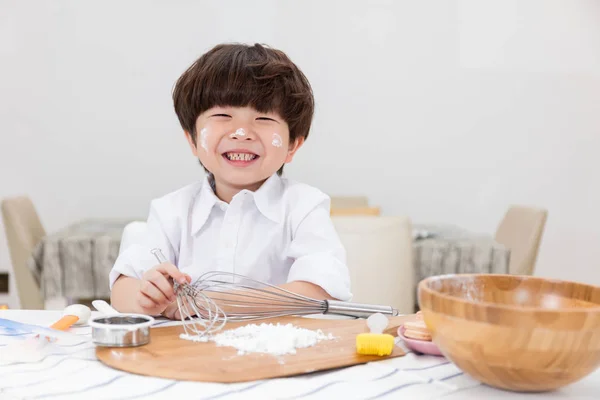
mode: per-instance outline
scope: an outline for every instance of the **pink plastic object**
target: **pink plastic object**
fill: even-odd
[[[403,340],[407,347],[414,351],[419,353],[437,356],[443,356],[436,344],[431,341],[427,341],[408,338],[404,337],[404,327],[403,325],[398,328],[398,333],[399,337]]]

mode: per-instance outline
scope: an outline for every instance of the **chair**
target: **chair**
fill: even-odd
[[[379,216],[381,212],[379,207],[354,207],[350,208],[330,208],[330,216],[356,216],[360,215],[367,216]]]
[[[370,216],[333,216],[332,220],[347,253],[347,262],[350,272],[353,296],[353,302],[389,305],[396,307],[400,313],[413,313],[415,301],[414,280],[414,269],[412,260],[413,244],[411,223],[408,218],[397,216],[376,217]]]
[[[8,198],[2,201],[2,213],[9,251],[13,269],[20,305],[22,309],[44,309],[44,302],[38,281],[28,266],[28,262],[36,246],[46,234],[32,201],[27,197],[18,197]]]
[[[340,208],[355,208],[368,207],[368,198],[365,196],[331,196],[331,208],[339,209]]]
[[[496,241],[507,247],[510,251],[509,273],[520,275],[533,275],[535,268],[536,261],[547,218],[547,210],[539,208],[514,205],[509,208],[499,225],[495,235]]]

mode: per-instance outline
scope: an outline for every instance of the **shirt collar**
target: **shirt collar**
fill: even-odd
[[[282,212],[281,201],[283,193],[283,182],[281,178],[278,174],[274,174],[269,178],[267,179],[259,189],[255,192],[253,196],[255,204],[260,212],[267,218],[276,223],[280,223],[282,220]]]
[[[244,190],[236,195],[243,195],[245,192],[251,195],[258,210],[262,214],[267,218],[276,223],[280,223],[282,219],[282,210],[280,204],[283,192],[283,183],[280,175],[274,174],[264,182],[258,190],[254,192]],[[194,235],[203,227],[207,220],[215,205],[226,204],[216,196],[210,183],[210,178],[207,174],[196,196],[193,200],[190,211],[192,211],[189,215],[191,219],[191,234]]]
[[[208,174],[207,174],[203,181],[200,189],[193,200],[191,209],[188,217],[192,219],[191,224],[191,234],[194,235],[204,226],[213,208],[218,202],[222,202],[215,194],[211,186]]]

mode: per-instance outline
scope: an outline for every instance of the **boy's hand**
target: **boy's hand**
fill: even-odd
[[[173,287],[173,280],[182,283],[191,282],[191,277],[181,272],[175,265],[168,263],[162,263],[145,272],[140,282],[140,289],[138,293],[137,303],[145,314],[154,315],[160,315],[176,298]]]
[[[180,320],[182,317],[177,303],[176,301],[167,306],[167,307],[162,314],[164,316],[167,318],[174,320]],[[182,299],[183,303],[182,307],[186,308],[188,313],[191,313],[192,308],[187,305],[187,299]],[[189,315],[193,317],[195,315]]]

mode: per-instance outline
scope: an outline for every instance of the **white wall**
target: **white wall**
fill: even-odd
[[[84,217],[146,217],[149,200],[198,178],[202,173],[189,152],[172,108],[170,92],[179,74],[202,53],[220,41],[263,42],[284,50],[299,64],[313,84],[317,102],[315,125],[305,147],[287,173],[333,194],[366,194],[388,214],[407,214],[416,222],[454,223],[473,230],[492,232],[509,203],[535,204],[549,208],[550,215],[536,273],[600,284],[600,200],[598,151],[600,144],[600,2],[571,0],[438,1],[186,1],[0,1],[0,197],[24,193],[31,195],[49,232]],[[0,270],[10,268],[3,230],[0,236]]]

